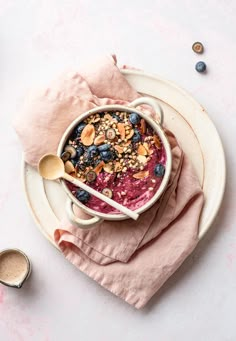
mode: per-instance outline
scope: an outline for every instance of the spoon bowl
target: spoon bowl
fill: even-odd
[[[39,172],[42,177],[48,180],[55,180],[60,178],[63,177],[64,173],[64,164],[62,160],[57,156],[52,154],[47,154],[42,157],[39,162],[38,169]]]

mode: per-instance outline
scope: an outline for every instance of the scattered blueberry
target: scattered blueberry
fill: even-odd
[[[133,124],[135,125],[139,123],[141,119],[139,115],[136,113],[131,113],[129,117],[129,121]]]
[[[78,190],[76,193],[76,198],[81,202],[85,204],[89,201],[90,197],[90,194],[84,190]]]
[[[134,129],[134,134],[132,138],[133,143],[134,142],[138,142],[141,141],[141,136],[140,132],[136,129]]]
[[[117,114],[113,113],[112,116],[113,118],[117,120],[117,122],[121,122],[122,120]]]
[[[88,155],[88,158],[92,159],[98,155],[99,154],[99,150],[98,150],[97,146],[93,145],[89,147],[87,151]]]
[[[86,125],[83,121],[82,123],[81,123],[77,126],[76,131],[77,135],[80,136],[82,132]]]
[[[82,146],[78,146],[76,152],[77,150],[77,157],[79,157],[83,155],[84,153],[84,148]]]
[[[205,72],[206,70],[206,65],[203,61],[199,61],[195,66],[196,71],[197,71],[201,73]]]
[[[98,147],[99,152],[101,152],[106,151],[110,149],[110,145],[108,144],[103,144],[99,146]]]
[[[163,177],[165,173],[165,168],[162,164],[158,164],[155,166],[154,173],[157,177]]]
[[[113,158],[113,153],[109,150],[105,151],[102,151],[100,154],[101,157],[104,162],[108,162],[112,160]]]

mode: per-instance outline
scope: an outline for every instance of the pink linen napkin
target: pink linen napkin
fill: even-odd
[[[198,222],[203,203],[203,194],[198,180],[189,161],[180,148],[174,136],[170,132],[166,131],[172,149],[173,163],[170,181],[167,189],[161,199],[152,207],[140,216],[137,222],[130,220],[119,222],[113,222],[105,221],[92,230],[82,230],[70,224],[65,217],[59,226],[55,228],[54,239],[68,260],[103,286],[137,308],[143,307],[147,302],[192,251],[198,242]],[[21,113],[16,117],[14,125],[22,143],[26,162],[36,167],[39,157],[48,152],[55,152],[61,137],[67,126],[80,114],[98,105],[117,103],[124,104],[131,101],[139,96],[122,75],[116,64],[116,57],[107,57],[93,65],[79,72],[73,72],[65,74],[46,89],[36,92],[29,97]],[[89,217],[79,209],[75,208],[76,214],[81,217]]]

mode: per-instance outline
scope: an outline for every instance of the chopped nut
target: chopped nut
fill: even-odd
[[[130,131],[128,135],[126,135],[126,139],[128,139],[132,138],[132,137],[134,134],[134,130],[133,129],[131,130]]]
[[[138,155],[137,159],[140,163],[145,164],[147,163],[147,158],[146,157],[142,155]]]
[[[122,170],[122,166],[121,166],[120,162],[117,161],[115,164],[114,168],[115,172],[120,172]]]
[[[81,139],[82,143],[86,146],[90,146],[93,143],[95,135],[95,129],[93,125],[91,124],[87,124],[83,130],[81,134]]]
[[[161,147],[161,142],[157,135],[154,135],[153,138],[155,145],[159,150]]]
[[[94,169],[95,173],[98,174],[100,173],[102,169],[105,164],[104,161],[101,161]]]
[[[133,174],[133,177],[137,179],[142,179],[148,176],[149,175],[149,171],[148,170],[146,171],[142,171],[135,174]]]
[[[69,160],[65,162],[65,172],[69,174],[73,173],[74,171],[75,173],[75,168],[71,161],[70,162]]]
[[[122,147],[118,145],[115,145],[114,148],[119,154],[123,153],[123,152],[125,148]]]
[[[125,139],[125,128],[124,123],[118,123],[117,125],[119,133],[120,133],[122,141],[123,140]]]
[[[141,133],[144,134],[146,133],[146,121],[142,118],[140,122],[141,124]]]
[[[100,134],[102,135],[99,135],[95,138],[94,143],[95,145],[99,145],[103,143],[105,141],[105,137],[103,133]]]
[[[111,115],[107,113],[107,114],[104,115],[104,119],[110,121],[113,119]]]
[[[150,151],[149,146],[147,142],[144,142],[143,145],[147,151],[148,155]]]
[[[137,150],[139,155],[147,155],[147,151],[145,147],[141,144],[140,144],[138,148],[138,150]]]
[[[104,171],[111,174],[113,173],[112,164],[108,163],[110,164],[105,164],[103,167]]]

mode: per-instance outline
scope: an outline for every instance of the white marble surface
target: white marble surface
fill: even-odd
[[[236,4],[234,0],[163,1],[159,0],[133,1],[29,0],[0,0],[0,66],[1,168],[0,209],[1,215],[0,234],[0,248],[15,247],[23,249],[31,258],[34,270],[30,279],[20,291],[0,286],[0,341],[56,341],[60,340],[137,341],[157,340],[164,341],[236,341],[235,315],[236,311],[236,284],[235,175],[236,171],[235,136],[236,128],[235,109],[236,69],[235,18]],[[97,55],[113,52],[117,54],[120,64],[126,63],[174,81],[189,91],[208,111],[222,138],[228,162],[227,187],[223,205],[213,227],[194,253],[143,310],[137,311],[99,286],[77,270],[60,255],[38,231],[26,207],[20,176],[21,149],[11,126],[11,118],[19,109],[25,94],[29,88],[52,78],[65,69],[76,67]],[[191,45],[196,40],[202,41],[207,49],[201,58],[192,52]],[[205,60],[208,66],[208,73],[202,76],[193,69],[199,58]]]

